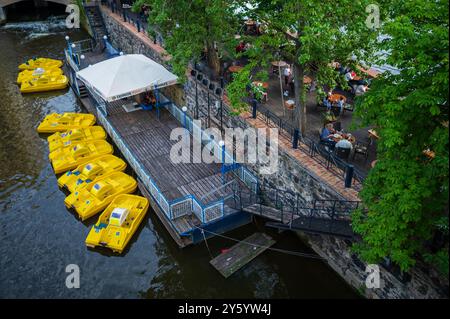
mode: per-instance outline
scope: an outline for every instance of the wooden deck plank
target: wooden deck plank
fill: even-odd
[[[221,254],[209,262],[215,268],[226,278],[227,278],[247,264],[275,243],[275,240],[263,233],[255,233],[232,247],[226,252]]]

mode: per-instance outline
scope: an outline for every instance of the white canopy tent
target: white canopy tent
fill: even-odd
[[[161,65],[141,54],[128,54],[109,59],[88,67],[76,73],[77,77],[86,85],[106,101],[110,102],[139,94],[143,92],[176,84],[178,77],[170,72]]]

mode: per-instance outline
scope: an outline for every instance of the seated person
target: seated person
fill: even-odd
[[[327,123],[323,129],[320,135],[320,139],[321,143],[333,147],[335,146],[336,142],[331,138],[336,131],[334,129],[332,123]]]
[[[151,90],[146,95],[144,99],[144,104],[148,106],[152,107],[156,105],[156,98]]]
[[[236,47],[235,49],[236,53],[241,53],[245,51],[245,46],[246,46],[244,42],[242,40]]]
[[[347,73],[346,72],[344,76],[346,80],[346,81],[350,81],[353,80],[354,77],[353,72],[349,71]]]
[[[366,85],[358,85],[355,87],[354,94],[357,96],[363,95],[368,89],[368,86]]]

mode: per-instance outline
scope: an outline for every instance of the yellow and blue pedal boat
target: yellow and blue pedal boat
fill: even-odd
[[[68,78],[64,75],[59,75],[57,76],[46,76],[36,77],[29,79],[27,79],[21,83],[20,90],[21,93],[32,93],[49,91],[56,90],[65,89],[68,85]]]
[[[62,132],[67,131],[74,128],[83,128],[88,127],[94,125],[96,121],[95,116],[91,114],[81,113],[73,113],[67,112],[62,114],[54,113],[47,115],[37,128],[38,133],[49,133]]]
[[[149,206],[149,202],[147,198],[139,196],[126,194],[122,194],[115,197],[113,201],[108,206],[100,216],[97,222],[90,231],[85,241],[86,246],[93,248],[99,246],[106,247],[118,253],[122,253],[145,216]]]
[[[132,177],[122,172],[113,172],[103,176],[93,183],[67,196],[64,202],[67,208],[73,208],[79,216],[82,221],[83,221],[99,213],[109,205],[117,195],[133,193],[137,186],[137,181]]]
[[[104,140],[94,140],[96,141],[80,142],[75,145],[68,147],[58,149],[50,153],[49,156],[51,162],[55,173],[56,174],[62,173],[75,168],[80,165],[92,160],[97,157],[113,153],[113,148],[111,144]]]
[[[60,60],[53,59],[47,58],[36,58],[34,59],[30,59],[26,62],[19,65],[18,68],[21,70],[33,70],[39,68],[45,68],[43,69],[50,68],[58,68],[62,66],[63,62]]]
[[[41,68],[36,68],[38,69],[30,70],[24,70],[19,73],[17,79],[17,84],[21,84],[22,82],[32,80],[33,78],[37,78],[43,76],[52,77],[56,77],[62,75],[63,75],[63,73],[62,69],[58,68],[49,68],[45,69]]]
[[[113,155],[103,155],[105,156],[98,157],[85,164],[80,165],[74,170],[67,172],[58,178],[58,187],[65,188],[72,193],[79,190],[96,181],[103,176],[115,171],[124,171],[127,165],[125,161]]]
[[[47,138],[49,145],[49,151],[52,152],[60,148],[66,147],[74,144],[78,142],[85,141],[97,140],[106,139],[107,136],[105,131],[102,127],[98,126],[91,126],[86,128],[75,128],[65,132],[61,133],[58,132],[53,134]]]

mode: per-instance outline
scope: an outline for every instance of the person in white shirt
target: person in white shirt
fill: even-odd
[[[350,71],[348,72],[344,75],[344,76],[347,82],[353,80],[353,77],[351,71]]]
[[[369,88],[365,85],[358,85],[357,87],[356,85],[355,91],[355,95],[360,96],[358,95],[363,95],[368,89]]]
[[[344,113],[343,112],[344,106],[345,102],[344,104],[344,99],[342,96],[337,102],[337,107],[339,107],[340,111],[339,115],[340,114]]]
[[[286,87],[289,83],[290,78],[291,74],[291,70],[290,67],[286,67],[285,69],[284,67],[283,73]]]

